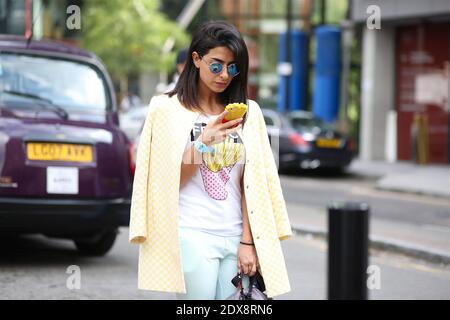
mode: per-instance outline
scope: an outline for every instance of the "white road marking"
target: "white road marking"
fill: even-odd
[[[386,198],[405,201],[412,202],[441,206],[450,207],[450,200],[420,195],[397,192],[387,191],[374,189],[361,186],[354,186],[350,189],[352,194],[363,195],[379,198]]]
[[[450,227],[443,226],[439,226],[426,224],[427,225],[423,225],[420,227],[434,231],[442,232],[448,234],[446,235],[450,235]],[[450,246],[450,238],[449,240],[449,248]]]

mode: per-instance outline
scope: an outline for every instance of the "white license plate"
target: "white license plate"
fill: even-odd
[[[79,190],[79,173],[78,168],[66,167],[47,167],[47,193],[52,194],[78,194]]]

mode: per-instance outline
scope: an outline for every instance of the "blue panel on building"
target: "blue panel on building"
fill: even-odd
[[[305,109],[306,96],[307,54],[307,37],[304,32],[297,30],[293,30],[290,32],[291,46],[291,53],[292,73],[289,79],[289,97],[288,110],[298,110]],[[285,88],[287,81],[287,77],[282,76],[279,83],[278,108],[279,111],[284,111],[285,105]],[[286,61],[286,33],[280,34],[279,51],[279,62]]]
[[[316,45],[316,61],[314,69],[313,105],[313,113],[320,118],[328,122],[332,122],[336,120],[338,115],[340,100],[341,57],[341,32],[339,28],[331,26],[322,26],[315,29]]]

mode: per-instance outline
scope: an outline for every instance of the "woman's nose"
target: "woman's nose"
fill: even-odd
[[[227,67],[224,67],[221,73],[220,72],[220,77],[225,80],[227,80],[229,77],[229,75]]]

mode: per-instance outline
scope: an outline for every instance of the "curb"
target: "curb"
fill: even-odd
[[[381,237],[371,236],[369,238],[369,245],[370,249],[373,249],[392,252],[404,255],[410,257],[427,261],[428,262],[440,264],[450,265],[450,255],[446,253],[423,247],[411,245],[411,244],[396,240]],[[292,228],[294,234],[301,235],[309,235],[324,239],[328,239],[328,232],[324,231],[323,229],[312,227],[293,225]]]
[[[448,199],[450,198],[450,193],[446,193],[435,191],[424,190],[416,189],[408,189],[403,187],[397,186],[381,185],[377,183],[378,184],[374,187],[378,190],[388,191],[409,194],[414,194],[434,197]]]

